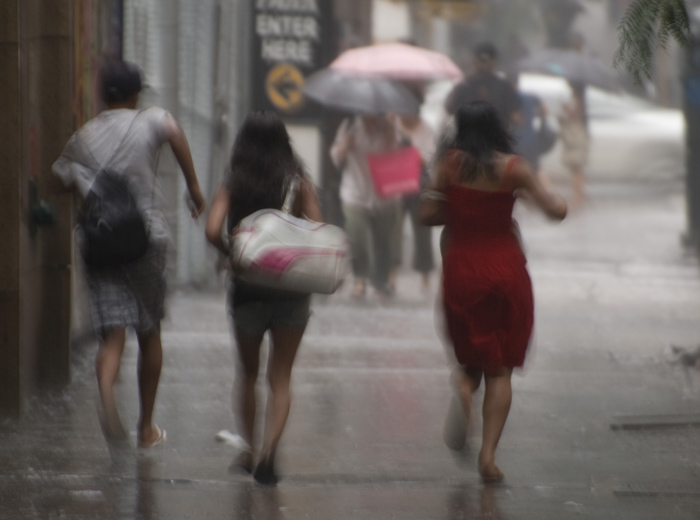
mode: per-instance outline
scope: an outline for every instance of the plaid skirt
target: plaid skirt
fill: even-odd
[[[97,334],[103,339],[114,328],[133,327],[137,333],[145,333],[156,327],[164,316],[164,305],[167,287],[165,266],[167,244],[152,244],[145,255],[137,261],[117,267],[96,269],[86,267],[86,280],[89,288],[90,300],[90,312],[93,325]]]

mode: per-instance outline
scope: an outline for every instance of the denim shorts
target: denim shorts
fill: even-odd
[[[228,307],[230,316],[236,328],[251,336],[261,336],[268,330],[276,326],[297,327],[301,328],[307,325],[310,315],[310,295],[298,298],[263,299],[243,303],[233,306],[230,298]]]

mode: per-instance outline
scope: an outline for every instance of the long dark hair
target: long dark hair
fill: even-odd
[[[442,158],[451,149],[457,149],[463,152],[460,167],[460,178],[464,181],[470,181],[482,174],[495,178],[494,153],[513,154],[513,138],[503,125],[496,111],[490,103],[479,101],[475,101],[459,107],[455,116],[456,133],[443,144],[441,151]]]
[[[258,210],[268,208],[281,208],[289,181],[294,175],[303,175],[303,166],[295,156],[290,143],[290,137],[282,120],[275,113],[268,111],[250,112],[244,120],[235,140],[226,174],[226,184],[231,194],[229,218],[229,228],[234,227],[241,219]]]

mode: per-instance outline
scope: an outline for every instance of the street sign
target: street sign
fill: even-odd
[[[479,2],[474,0],[422,0],[423,5],[435,16],[439,16],[452,19],[475,20],[485,13],[488,8],[488,3]]]
[[[309,120],[320,116],[320,106],[306,102],[302,92],[302,88],[306,77],[328,64],[333,57],[334,48],[331,37],[332,27],[332,2],[325,0],[251,0],[253,16],[252,69],[251,79],[252,107],[256,110],[274,110],[287,119]]]
[[[304,77],[300,70],[293,65],[287,63],[283,63],[273,67],[268,73],[265,83],[265,90],[268,98],[277,109],[287,113],[293,113],[298,111],[303,107],[304,101],[302,89],[304,82]]]

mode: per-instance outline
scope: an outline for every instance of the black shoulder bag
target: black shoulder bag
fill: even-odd
[[[79,249],[86,265],[93,268],[115,267],[135,261],[144,256],[149,247],[149,235],[145,221],[129,188],[127,179],[110,168],[110,164],[119,151],[140,113],[135,116],[118,146],[105,167],[100,166],[92,153],[88,150],[100,168],[85,199],[78,217],[79,235]]]

